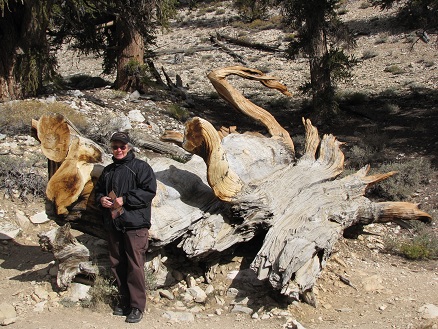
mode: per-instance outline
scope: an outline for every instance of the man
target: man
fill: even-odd
[[[113,157],[113,163],[105,167],[95,187],[96,203],[103,208],[104,225],[108,230],[108,240],[111,269],[116,279],[119,291],[119,300],[113,311],[114,315],[126,316],[126,322],[135,323],[142,319],[146,304],[144,265],[145,261],[145,255],[148,245],[149,229],[151,225],[151,203],[156,193],[157,185],[155,175],[149,164],[135,157],[129,135],[123,132],[115,132],[110,140]]]

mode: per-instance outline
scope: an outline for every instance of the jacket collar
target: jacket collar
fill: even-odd
[[[113,162],[117,165],[124,164],[130,161],[135,158],[135,155],[133,151],[131,150],[130,150],[127,155],[123,158],[121,159],[117,159],[113,157],[112,158]]]

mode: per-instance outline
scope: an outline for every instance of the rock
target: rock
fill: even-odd
[[[234,313],[239,313],[252,314],[253,312],[254,311],[250,308],[242,305],[236,305],[232,308],[231,312]]]
[[[159,292],[160,296],[166,298],[170,300],[174,300],[175,297],[174,297],[173,293],[169,291],[164,289],[160,289]]]
[[[42,313],[44,311],[46,303],[47,303],[47,300],[43,300],[45,301],[38,302],[34,307],[33,311],[38,313]]]
[[[197,305],[191,308],[190,309],[189,311],[192,313],[201,313],[203,310],[203,308]]]
[[[74,302],[78,302],[78,301],[90,299],[90,295],[88,293],[91,287],[87,285],[82,284],[73,282],[70,287],[69,290],[69,294],[68,299]]]
[[[418,309],[418,312],[421,313],[422,317],[425,319],[433,319],[438,318],[438,306],[437,306],[433,304],[425,304]]]
[[[41,286],[36,286],[34,292],[37,297],[41,300],[47,300],[49,296],[49,293]]]
[[[47,222],[51,220],[47,217],[47,215],[45,211],[38,213],[30,217],[30,221],[35,224],[42,224]]]
[[[13,239],[19,234],[21,230],[15,223],[11,223],[11,222],[5,219],[1,219],[3,220],[0,220],[0,240],[8,240]]]
[[[193,313],[187,312],[179,312],[167,311],[162,315],[165,319],[166,318],[171,322],[194,322],[194,317]]]
[[[284,328],[289,329],[304,329],[306,328],[299,323],[299,322],[294,319],[289,319],[285,325],[284,324]]]
[[[138,100],[140,97],[140,93],[136,90],[129,95],[129,100],[133,101],[134,100]]]
[[[120,115],[111,119],[109,125],[115,127],[120,131],[126,131],[132,129],[132,126],[130,121],[129,118],[124,115]]]
[[[210,284],[210,286],[209,284],[205,290],[205,293],[208,295],[212,294],[212,292],[213,294],[215,290],[213,286],[213,285]]]
[[[207,294],[198,286],[194,286],[196,287],[189,288],[188,291],[193,297],[196,303],[204,303],[207,298]]]
[[[185,302],[192,302],[194,299],[194,297],[188,292],[184,293],[182,296],[182,300]]]
[[[4,302],[0,304],[0,324],[3,325],[7,325],[15,322],[17,315],[16,311],[13,305]]]
[[[128,118],[132,121],[136,122],[140,122],[140,123],[145,121],[145,117],[143,115],[140,110],[130,110],[128,114]]]
[[[244,298],[235,299],[235,300],[231,302],[231,305],[248,305],[249,299],[248,297],[244,297]]]
[[[384,311],[387,307],[387,305],[383,304],[381,306],[380,305],[378,309],[381,311]]]
[[[15,210],[17,211],[15,212],[17,224],[23,229],[25,229],[29,227],[30,223],[29,218],[25,215],[23,211],[19,210]]]
[[[188,274],[190,275],[187,275],[185,280],[186,280],[187,287],[190,288],[195,287],[197,284],[195,279],[192,275]]]

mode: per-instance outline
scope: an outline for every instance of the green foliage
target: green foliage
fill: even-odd
[[[351,77],[351,69],[357,62],[356,58],[352,55],[350,56],[346,55],[344,51],[336,48],[330,50],[326,56],[324,67],[331,71],[331,78],[333,83],[343,80],[347,78]]]
[[[344,23],[339,20],[337,10],[343,3],[339,0],[300,0],[296,1],[290,0],[280,1],[285,17],[285,24],[297,31],[296,36],[289,44],[287,50],[288,57],[293,58],[303,53],[309,58],[311,81],[303,85],[301,90],[305,92],[312,91],[313,101],[313,107],[324,117],[329,117],[336,113],[338,108],[334,91],[336,82],[343,79],[347,78],[352,67],[356,62],[354,57],[345,55],[344,50],[354,46],[354,41]]]
[[[364,60],[369,59],[376,57],[377,57],[378,53],[374,50],[365,50],[362,55],[362,59]]]
[[[347,162],[348,160],[348,167],[352,168],[359,169],[368,164],[372,163],[373,159],[375,158],[376,150],[370,146],[366,145],[362,147],[358,146],[359,145],[354,145],[351,149],[348,155]]]
[[[392,74],[396,75],[405,73],[405,70],[397,65],[389,65],[383,70],[386,72],[392,73]]]
[[[39,119],[43,114],[54,113],[59,113],[68,118],[79,130],[84,131],[88,128],[88,123],[84,116],[80,115],[71,107],[63,103],[58,102],[50,103],[46,103],[30,100],[24,101],[17,101],[0,104],[0,111],[2,115],[0,118],[0,132],[11,135],[20,134],[29,134],[32,119]]]
[[[405,237],[399,238],[391,238],[389,237],[385,239],[385,251],[397,254],[411,260],[415,260],[438,259],[438,236],[430,226],[422,223],[415,223],[413,229],[413,236],[406,238]]]
[[[237,8],[239,15],[249,22],[252,22],[256,20],[262,20],[267,18],[267,14],[268,10],[269,0],[235,0],[233,3],[235,8]]]
[[[371,194],[386,200],[398,201],[407,200],[421,185],[428,184],[433,172],[430,161],[424,158],[416,158],[412,159],[405,159],[402,161],[384,164],[370,172],[375,173],[384,173],[392,171],[398,172],[397,174],[379,183],[369,191]]]
[[[190,114],[188,110],[176,104],[171,104],[166,108],[166,112],[171,116],[176,119],[183,122],[187,120],[190,116]]]
[[[438,25],[438,0],[410,0],[406,1],[394,0],[371,0],[373,5],[382,9],[390,9],[396,4],[402,3],[401,4],[398,15],[399,21],[404,25],[411,28],[421,28],[425,29],[436,28]]]
[[[33,157],[26,159],[10,156],[0,156],[0,188],[5,191],[5,194],[12,198],[17,197],[24,201],[28,201],[30,198],[39,197],[44,197],[47,183],[47,177],[37,169],[34,165],[43,160],[41,153],[39,157]]]
[[[98,275],[95,279],[93,286],[89,289],[89,294],[91,298],[87,301],[81,303],[82,307],[90,308],[94,310],[98,310],[102,308],[107,305],[110,305],[117,299],[118,293],[117,287],[113,284],[112,280],[107,279],[102,277]]]
[[[339,98],[339,101],[344,103],[347,105],[358,105],[363,104],[369,100],[369,96],[366,93],[362,92],[344,92],[342,93],[338,93],[337,97]]]
[[[157,285],[157,278],[154,272],[150,270],[145,270],[145,277],[146,289],[147,291],[156,289]]]

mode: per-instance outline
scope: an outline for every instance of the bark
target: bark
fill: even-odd
[[[381,223],[394,220],[419,220],[430,223],[431,217],[413,204],[401,202],[373,202],[365,197],[365,191],[370,185],[396,174],[392,172],[367,176],[369,166],[341,179],[336,179],[343,172],[344,158],[340,142],[331,134],[320,137],[317,129],[309,120],[303,119],[306,139],[303,156],[296,160],[291,138],[266,111],[248,101],[225,81],[226,75],[233,74],[260,82],[287,95],[287,89],[271,77],[264,76],[261,72],[242,67],[228,67],[211,72],[208,76],[220,94],[238,110],[265,125],[271,133],[270,137],[249,133],[237,134],[234,127],[217,131],[208,121],[195,117],[188,121],[184,133],[167,132],[162,140],[172,141],[194,155],[186,164],[158,156],[150,161],[158,181],[157,194],[153,201],[150,255],[157,255],[154,260],[159,259],[164,246],[172,245],[189,260],[197,261],[201,260],[213,267],[217,255],[229,252],[237,245],[259,236],[264,237],[263,243],[250,267],[257,273],[259,279],[266,280],[281,294],[316,305],[313,286],[331,254],[333,247],[346,228],[360,224]],[[101,151],[94,147],[92,141],[81,139],[65,120],[42,118],[34,126],[37,130],[65,132],[69,137],[59,138],[59,149],[64,158],[56,172],[50,178],[49,185],[64,184],[65,178],[76,175],[76,180],[82,184],[84,191],[79,193],[85,204],[90,205],[94,177],[88,166],[95,168],[103,166],[103,161],[97,161]],[[55,206],[58,222],[60,217],[78,229],[104,238],[96,212],[90,212],[86,207],[76,212],[56,197],[52,200]],[[43,137],[48,133],[37,134],[47,155],[46,149],[57,149],[52,146],[48,147]],[[213,271],[206,268],[206,276],[211,280]],[[72,197],[80,188],[68,189]],[[68,161],[69,171],[63,171],[62,166]],[[60,146],[67,140],[68,147]],[[162,269],[164,265],[154,261]]]
[[[313,105],[323,115],[332,114],[334,93],[331,81],[331,76],[330,69],[325,61],[328,55],[328,48],[324,25],[325,24],[324,11],[323,6],[319,6],[317,5],[312,15],[306,16],[307,36],[309,43],[307,53],[309,56],[309,62],[311,81]]]
[[[127,25],[122,18],[117,20],[116,28],[116,32],[118,43],[117,68],[117,75],[115,83],[116,88],[126,91],[142,90],[141,85],[140,76],[135,74],[127,69],[130,65],[134,64],[140,66],[144,65],[144,44],[142,36],[138,31],[134,30]]]
[[[49,74],[54,62],[50,55],[45,32],[48,25],[47,12],[51,11],[52,1],[11,1],[0,14],[0,100],[3,101],[17,99],[24,97],[34,96],[42,91],[43,83],[42,85],[44,75]]]

